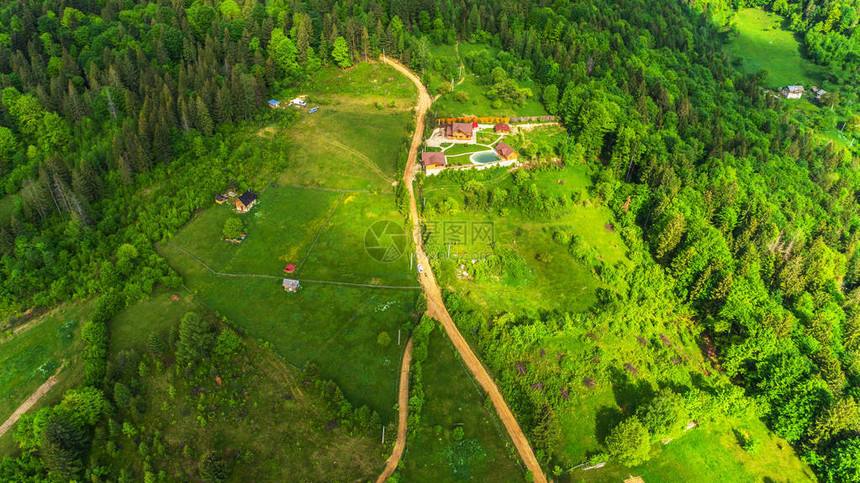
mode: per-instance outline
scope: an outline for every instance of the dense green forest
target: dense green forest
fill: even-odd
[[[433,60],[431,46],[456,41],[487,42],[506,54],[476,59],[490,86],[497,66],[517,80],[537,82],[546,110],[559,116],[571,135],[558,153],[567,164],[587,163],[593,170],[595,196],[612,209],[634,265],[607,266],[590,259],[602,280],[619,282],[616,289],[603,290],[593,313],[623,330],[645,330],[657,320],[689,319],[714,339],[725,374],[746,391],[744,397],[776,433],[792,442],[825,480],[858,479],[860,414],[855,400],[860,386],[860,270],[857,160],[794,121],[779,100],[765,94],[759,77],[738,74],[723,52],[721,35],[703,6],[674,0],[570,1],[269,1],[32,1],[0,6],[0,190],[17,205],[11,218],[0,222],[0,314],[9,315],[62,302],[100,297],[84,330],[87,387],[70,392],[58,407],[40,414],[18,432],[23,455],[0,465],[2,479],[32,477],[112,479],[89,456],[108,458],[110,451],[90,451],[93,434],[113,431],[104,415],[117,401],[117,381],[137,379],[107,363],[107,319],[161,284],[175,288],[182,283],[152,246],[170,236],[225,186],[252,187],[261,180],[249,168],[276,173],[281,159],[258,160],[243,142],[242,127],[265,115],[289,126],[290,114],[262,110],[269,96],[299,81],[322,64],[345,66],[386,52],[416,69],[453,70]],[[846,2],[776,2],[770,7],[788,16],[813,59],[855,74],[857,6]],[[486,326],[480,337],[492,367],[514,359],[543,335],[557,333],[582,315],[546,313]],[[508,384],[504,390],[549,463],[555,452],[551,408],[559,390],[534,393]],[[536,192],[525,179],[511,199],[539,218],[566,204]],[[647,408],[640,413],[651,432],[676,430]],[[473,186],[472,210],[492,209],[492,198]],[[222,462],[204,459],[202,478],[218,481]],[[213,329],[187,326],[188,337],[214,338]],[[273,138],[271,147],[288,155],[290,147]],[[673,406],[673,392],[651,406]],[[619,431],[643,426],[631,417]]]

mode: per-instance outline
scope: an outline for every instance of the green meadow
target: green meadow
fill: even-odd
[[[398,212],[391,182],[397,177],[399,158],[412,114],[406,110],[414,100],[414,88],[389,66],[362,63],[346,71],[324,70],[299,91],[288,94],[308,94],[309,105],[320,105],[319,113],[302,113],[299,122],[283,131],[271,126],[259,132],[264,136],[285,136],[293,147],[285,169],[275,183],[267,183],[250,213],[236,215],[229,205],[215,205],[197,214],[176,236],[159,249],[203,303],[232,322],[252,338],[269,345],[288,362],[300,368],[310,361],[319,365],[321,376],[337,382],[353,405],[367,405],[388,421],[393,420],[399,359],[403,348],[396,343],[399,328],[414,317],[413,308],[419,290],[414,270],[410,270],[407,245],[401,246],[405,254],[390,262],[379,262],[365,248],[365,237],[373,223],[389,221],[402,225],[404,216]],[[239,215],[244,222],[247,239],[236,245],[220,239],[225,219]],[[300,279],[302,287],[298,293],[286,293],[280,285],[283,277]],[[384,331],[396,342],[381,347],[376,341]],[[282,268],[290,262],[298,267],[292,275],[285,275]]]
[[[193,311],[218,327],[224,324],[191,294],[178,291],[179,301],[167,293],[162,293],[128,307],[110,321],[111,343],[109,359],[121,368],[124,360],[142,360],[151,368],[133,387],[134,400],[139,408],[131,422],[141,430],[140,440],[147,441],[154,437],[171,454],[163,468],[173,479],[187,479],[187,475],[197,476],[198,454],[212,447],[235,457],[235,465],[230,481],[252,479],[285,481],[299,473],[312,480],[351,480],[367,478],[375,474],[381,462],[379,439],[363,434],[355,434],[337,424],[338,416],[313,385],[302,384],[302,376],[299,371],[280,360],[276,354],[250,340],[245,340],[239,352],[238,370],[219,373],[223,386],[210,377],[205,384],[195,386],[174,367],[170,353],[153,354],[149,341],[152,336],[169,342],[183,315]],[[112,459],[115,472],[129,464],[137,478],[142,476],[138,444],[125,444],[125,436],[119,435]],[[225,402],[235,403],[235,391],[243,395],[245,407],[238,415],[220,406]],[[201,405],[209,406],[203,425],[198,416]],[[131,377],[138,379],[136,369]]]
[[[681,437],[665,445],[658,443],[653,446],[651,459],[644,464],[629,468],[610,461],[604,468],[590,470],[574,469],[567,475],[570,482],[591,482],[622,481],[633,476],[639,476],[645,481],[725,481],[751,483],[763,482],[786,483],[817,481],[810,467],[801,461],[788,442],[773,435],[760,420],[753,418],[735,419],[691,429]],[[749,435],[762,442],[758,453],[752,455],[743,450],[739,438],[740,434]]]
[[[745,8],[739,10],[734,18],[734,24],[737,29],[737,36],[729,32],[728,52],[736,59],[741,59],[743,72],[753,74],[765,69],[769,74],[765,82],[770,88],[779,89],[787,85],[802,84],[808,87],[821,82],[826,69],[805,59],[801,55],[798,42],[791,32],[782,28],[783,17],[757,8]]]
[[[608,327],[587,313],[597,301],[596,290],[603,286],[595,272],[572,257],[567,250],[552,240],[553,231],[562,230],[574,234],[608,266],[627,264],[626,247],[614,227],[610,211],[592,200],[590,171],[584,164],[556,169],[526,171],[524,183],[534,183],[543,195],[565,197],[576,201],[570,209],[546,219],[525,216],[516,208],[481,211],[461,209],[454,214],[436,215],[437,207],[448,205],[466,206],[459,176],[444,175],[424,179],[422,192],[426,200],[424,219],[431,233],[428,243],[431,255],[435,255],[436,274],[443,288],[459,294],[459,310],[475,314],[478,320],[487,320],[505,311],[515,317],[555,310],[583,314],[583,320],[568,324],[557,335],[544,337],[517,356],[523,372],[510,366],[492,368],[503,385],[527,398],[534,385],[560,376],[569,379],[566,399],[560,398],[555,410],[562,431],[561,442],[568,470],[599,450],[610,429],[664,385],[698,387],[709,374],[710,363],[701,350],[701,328],[685,319],[674,323],[654,322],[638,337]],[[632,469],[610,462],[604,468],[586,471],[577,466],[561,475],[559,481],[621,481],[632,476],[643,476],[646,481],[762,481],[805,481],[811,478],[811,470],[799,460],[788,443],[771,435],[762,422],[751,415],[702,425],[667,445],[655,445],[651,461]],[[473,280],[469,268],[487,252],[514,251],[527,267],[527,281],[502,278]],[[469,245],[431,242],[444,234],[444,222],[491,222],[494,227],[493,243]],[[510,138],[511,145],[522,152],[540,152],[542,158],[551,157],[555,149],[565,138],[562,129],[549,127],[535,130]],[[507,170],[484,170],[476,178],[488,188],[514,189],[512,176]],[[749,433],[763,442],[760,453],[754,456],[743,451],[736,434]],[[474,345],[479,343],[471,332],[467,335]],[[422,443],[429,447],[434,440],[429,439]]]
[[[0,423],[5,420],[41,385],[62,366],[62,370],[57,376],[57,384],[31,408],[30,412],[57,403],[65,391],[80,384],[83,379],[83,365],[81,359],[82,343],[80,339],[80,330],[90,312],[90,304],[76,304],[68,307],[62,307],[32,320],[20,326],[14,336],[8,331],[0,343]],[[12,437],[16,431],[14,426],[0,438],[0,454],[7,455],[11,454],[18,448]]]
[[[488,312],[546,309],[586,310],[595,300],[595,292],[601,285],[592,275],[591,271],[571,257],[565,250],[560,250],[551,237],[555,229],[571,230],[597,250],[607,263],[613,264],[624,259],[625,248],[619,234],[606,228],[609,212],[606,208],[584,203],[555,219],[538,221],[521,217],[513,210],[505,214],[467,210],[453,214],[439,215],[427,210],[423,218],[438,230],[426,248],[441,269],[436,274],[443,288],[466,294],[472,302]],[[520,254],[533,278],[526,284],[509,284],[496,280],[478,281],[456,276],[459,266],[463,264],[466,271],[473,260],[492,250],[488,242],[482,242],[451,245],[441,236],[446,228],[457,222],[464,222],[471,227],[479,223],[491,223],[493,232],[493,242],[496,247],[511,250]],[[584,188],[589,184],[587,167],[575,166],[559,171],[545,171],[532,174],[532,180],[544,194],[552,196],[584,193]],[[465,201],[458,182],[445,175],[425,178],[423,191],[427,206],[432,207],[451,197],[462,207]],[[511,175],[504,169],[482,171],[483,182],[488,189],[499,188],[510,190],[513,186]],[[538,261],[537,254],[552,252],[552,261]]]
[[[518,116],[542,116],[548,114],[539,100],[540,92],[535,82],[517,80],[519,87],[532,89],[534,96],[521,105],[510,105],[506,104],[499,108],[491,108],[491,101],[484,95],[490,86],[482,84],[481,80],[464,65],[462,72],[462,82],[455,78],[453,91],[437,99],[433,106],[433,110],[437,117],[456,116],[499,116],[503,117]],[[495,56],[499,53],[498,49],[486,44],[476,44],[460,43],[457,47],[450,45],[435,46],[431,48],[434,58],[445,58],[452,62],[458,61],[470,52],[486,49],[491,56]],[[450,83],[451,79],[444,79],[439,72],[429,70],[423,73],[428,82],[427,86],[431,96],[437,95],[439,86],[443,83]],[[459,91],[465,92],[468,98],[465,102],[460,102],[455,99],[455,94]]]
[[[401,464],[401,471],[404,481],[431,481],[448,482],[469,480],[476,481],[520,482],[524,480],[522,471],[516,461],[516,452],[495,412],[484,404],[484,394],[466,369],[441,327],[437,327],[430,335],[428,357],[422,365],[425,399],[420,422],[407,446],[407,451]],[[455,428],[463,428],[463,438],[458,440],[454,434]]]
[[[16,334],[7,333],[5,340],[0,341],[0,401],[0,423],[4,420],[61,366],[65,364],[61,378],[76,372],[79,361],[80,339],[80,330],[89,311],[89,305],[75,305],[68,308],[61,308],[34,319],[20,326]]]
[[[310,114],[302,110],[299,121],[287,129],[271,126],[264,127],[258,134],[262,136],[284,136],[292,146],[286,169],[277,181],[282,185],[311,186],[355,190],[392,191],[392,185],[405,162],[405,149],[413,116],[411,112],[415,97],[415,87],[392,68],[381,63],[361,63],[346,71],[324,69],[307,81],[305,86],[280,96],[285,104],[293,95],[308,95],[308,107],[318,106],[320,111]]]

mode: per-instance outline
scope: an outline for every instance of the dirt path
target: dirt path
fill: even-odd
[[[416,109],[416,124],[403,181],[410,195],[410,214],[412,221],[412,231],[418,263],[422,264],[424,272],[419,278],[427,298],[428,304],[427,314],[441,323],[469,370],[489,396],[527,469],[532,472],[535,483],[543,483],[547,480],[523,431],[505,401],[494,381],[457,328],[445,307],[442,296],[423,246],[417,207],[413,186],[418,150],[422,142],[424,130],[424,116],[431,103],[431,99],[425,87],[421,82],[419,77],[397,62],[387,58],[383,61],[399,71],[413,82],[418,89],[419,93]]]
[[[19,420],[21,416],[25,413],[58,382],[57,376],[62,368],[62,364],[53,375],[44,383],[25,401],[18,407],[15,411],[0,427],[0,438]]]
[[[386,462],[386,466],[384,470],[377,480],[377,483],[384,483],[388,477],[390,477],[397,467],[404,451],[406,441],[409,398],[409,376],[411,360],[412,344],[412,340],[410,337],[405,349],[402,361],[400,375],[398,397],[398,424],[397,437],[392,454]]]

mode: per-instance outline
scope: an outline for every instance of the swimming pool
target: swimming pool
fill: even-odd
[[[495,152],[491,150],[492,151],[485,151],[476,153],[471,156],[471,161],[476,164],[484,164],[494,162],[500,159]]]

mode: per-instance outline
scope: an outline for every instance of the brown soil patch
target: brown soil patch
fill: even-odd
[[[625,363],[623,367],[629,372],[633,375],[636,376],[638,375],[638,370],[636,367],[629,363]]]

